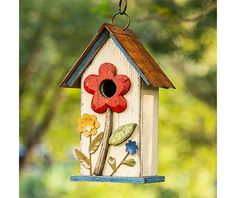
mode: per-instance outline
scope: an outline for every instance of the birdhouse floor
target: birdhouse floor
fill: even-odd
[[[151,183],[164,182],[165,180],[165,176],[154,176],[136,177],[126,177],[102,176],[71,176],[71,181],[82,182],[110,182],[127,183],[140,183],[138,184]]]

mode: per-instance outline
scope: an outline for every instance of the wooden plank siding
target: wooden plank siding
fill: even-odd
[[[90,65],[86,69],[83,74],[81,80],[81,114],[87,113],[96,115],[100,123],[100,127],[98,131],[101,132],[104,130],[105,120],[105,113],[100,114],[96,113],[92,110],[90,105],[92,99],[92,95],[88,93],[84,90],[83,84],[84,80],[88,75],[93,74],[98,74],[98,69],[103,62],[109,62],[115,65],[117,69],[117,74],[123,74],[129,77],[131,82],[131,87],[128,93],[124,95],[128,105],[125,111],[121,113],[113,113],[113,131],[122,125],[129,123],[137,123],[138,125],[130,138],[131,140],[136,141],[138,146],[140,147],[140,141],[139,137],[140,129],[140,101],[141,79],[139,75],[134,68],[120,50],[110,37],[94,58]],[[138,177],[141,175],[140,168],[140,149],[137,154],[128,157],[127,159],[134,158],[137,164],[133,167],[128,167],[124,165],[121,166],[113,176],[123,176]],[[108,157],[111,156],[116,158],[117,165],[123,158],[126,154],[125,147],[125,143],[122,144],[117,146],[110,146],[108,153]],[[82,134],[81,137],[81,148],[82,152],[88,156],[88,151],[89,139]],[[103,173],[103,175],[108,176],[112,173],[112,169],[110,167],[106,162]],[[100,149],[92,157],[92,166],[95,167],[95,163],[97,159]],[[81,175],[89,175],[89,171],[81,166]]]

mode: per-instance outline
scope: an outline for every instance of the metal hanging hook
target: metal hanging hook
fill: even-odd
[[[124,15],[126,16],[128,21],[127,20],[127,24],[123,29],[124,32],[129,26],[130,24],[130,18],[126,12],[128,0],[124,0],[125,2],[123,3],[123,0],[121,0],[119,2],[119,11],[116,12],[112,17],[112,24],[115,25],[114,23],[115,21],[115,17],[118,15]],[[123,5],[124,3],[123,11],[122,9],[122,3]]]
[[[122,12],[122,6],[123,2],[122,4],[123,0],[120,0],[119,3],[119,10],[121,15],[125,14],[127,7],[127,0],[125,0],[125,2],[124,7]]]

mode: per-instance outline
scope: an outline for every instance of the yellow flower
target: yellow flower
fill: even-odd
[[[101,127],[100,126],[99,121],[98,123],[96,115],[84,114],[83,114],[81,118],[81,119],[78,124],[79,124],[78,129],[80,133],[85,133],[83,134],[87,137],[93,135],[95,135],[97,132],[97,128]]]

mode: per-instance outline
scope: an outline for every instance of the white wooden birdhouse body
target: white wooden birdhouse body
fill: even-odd
[[[100,66],[102,64],[105,62],[111,63],[115,66],[117,70],[117,74],[123,74],[129,77],[130,81],[132,82],[129,91],[124,96],[128,104],[133,104],[131,105],[127,105],[126,109],[121,113],[113,112],[113,129],[116,129],[120,126],[130,123],[140,123],[140,93],[141,81],[140,77],[136,71],[119,49],[116,45],[113,40],[109,38],[106,42],[101,48],[91,63],[87,68],[82,75],[81,82],[81,115],[86,113],[91,114],[95,114],[100,124],[99,131],[103,131],[105,124],[105,113],[95,113],[91,108],[91,103],[93,95],[87,93],[83,87],[83,83],[86,77],[92,74],[97,74]],[[114,175],[125,176],[131,176],[136,177],[140,176],[140,163],[136,163],[134,167],[128,169],[124,166],[121,166]],[[115,158],[117,162],[121,161],[125,152],[125,148],[123,144],[114,147],[110,147],[107,155]],[[87,150],[89,143],[88,138],[82,135],[81,136],[81,149],[84,153],[88,152]],[[140,127],[136,127],[136,128],[132,135],[132,139],[138,144],[140,143],[139,132],[140,134]],[[109,176],[112,171],[111,167],[106,163],[102,174]],[[89,171],[85,168],[81,166],[81,175],[89,175]],[[97,160],[99,152],[95,152],[97,153],[93,156],[92,163],[93,167],[95,167],[95,163]],[[136,162],[140,161],[139,154],[134,156]]]
[[[70,87],[81,88],[81,121],[78,126],[81,136],[80,146],[76,149],[75,153],[81,163],[81,176],[73,176],[71,180],[78,181],[107,181],[126,182],[143,183],[164,181],[164,177],[159,177],[157,171],[158,159],[158,93],[159,87],[169,88],[174,86],[137,39],[134,33],[129,30],[123,31],[120,27],[107,24],[104,24],[88,47],[84,52],[75,65],[67,75],[61,84],[62,87]]]

